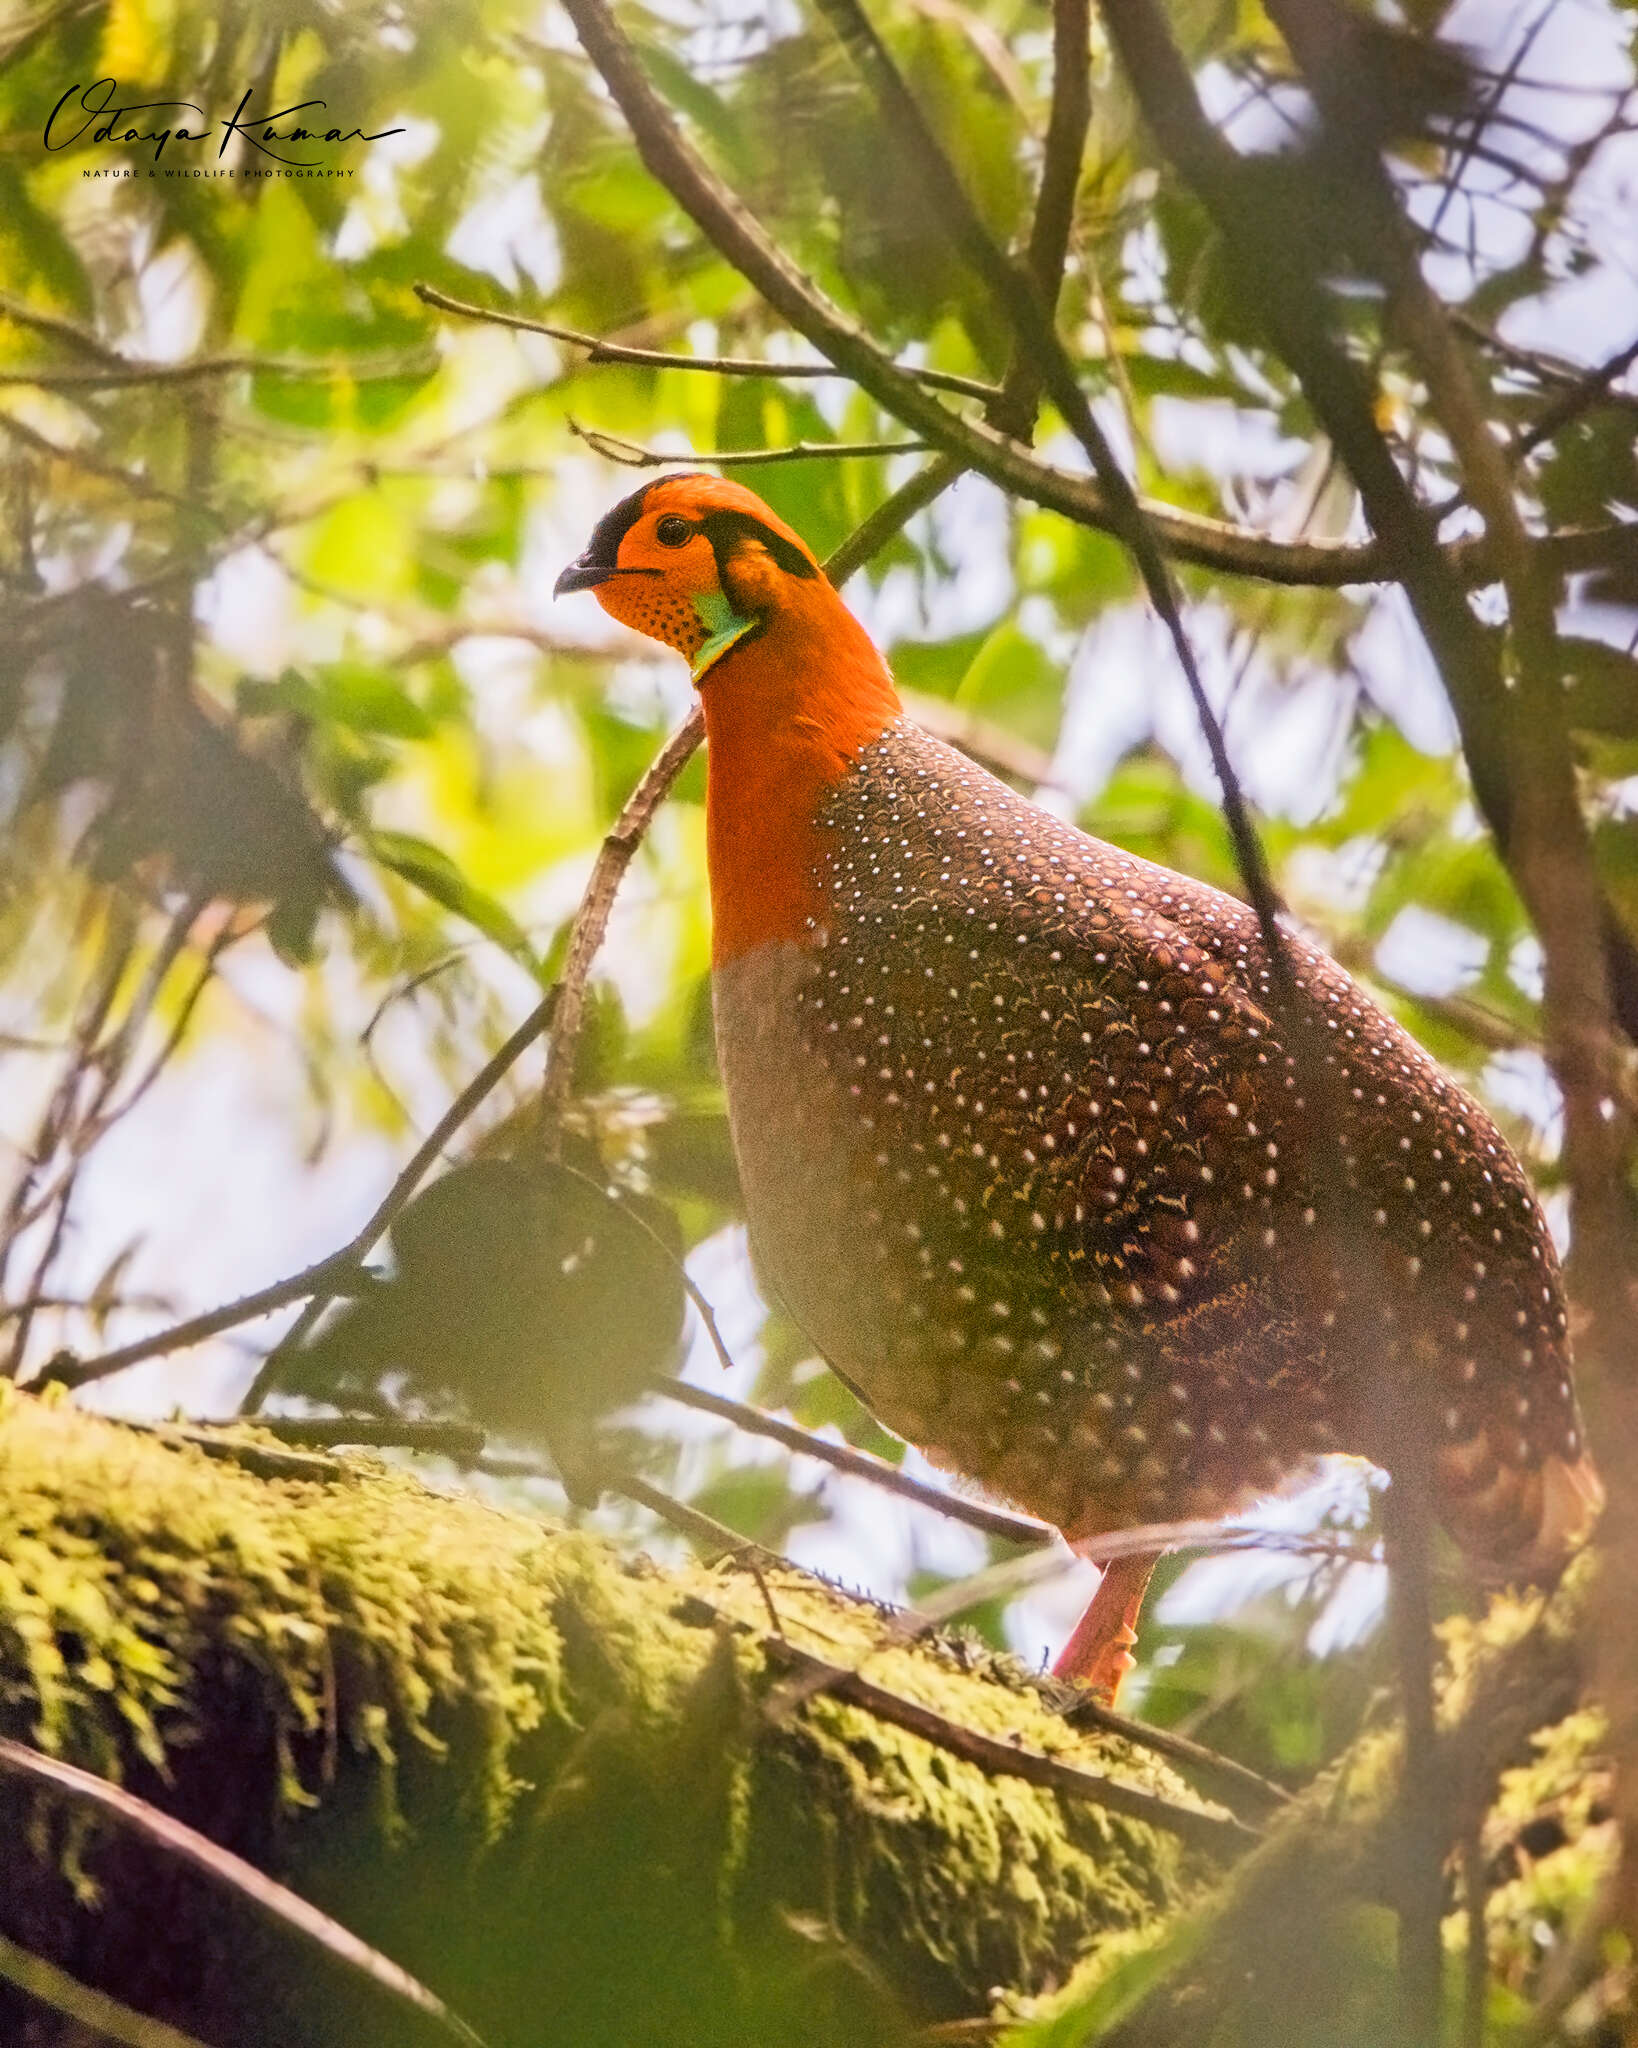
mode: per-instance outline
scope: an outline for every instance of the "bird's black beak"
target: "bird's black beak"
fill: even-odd
[[[593,550],[589,549],[565,569],[554,584],[554,599],[568,593],[594,588],[615,574],[615,565],[594,559]]]

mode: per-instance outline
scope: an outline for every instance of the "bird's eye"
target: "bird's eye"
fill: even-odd
[[[656,537],[662,545],[670,547],[681,547],[692,537],[695,529],[690,521],[678,515],[666,515],[658,521],[655,530]]]

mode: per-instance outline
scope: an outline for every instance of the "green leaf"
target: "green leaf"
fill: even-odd
[[[999,717],[1012,730],[1048,749],[1055,743],[1062,714],[1063,676],[1042,647],[1010,617],[996,626],[980,645],[953,697],[958,705]]]
[[[368,834],[369,853],[381,864],[484,933],[534,970],[534,958],[526,935],[502,905],[468,881],[451,858],[434,844],[409,833],[377,829]]]

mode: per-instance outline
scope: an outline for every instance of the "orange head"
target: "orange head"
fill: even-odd
[[[815,818],[825,795],[900,711],[886,665],[800,538],[761,500],[742,486],[706,474],[663,477],[622,501],[599,522],[584,553],[558,578],[557,593],[591,588],[608,613],[688,657],[701,694],[708,739],[708,850],[714,909],[714,951],[719,962],[771,939],[803,939],[815,930]]]
[[[661,478],[620,502],[599,521],[583,554],[559,577],[554,594],[591,588],[608,614],[686,655],[698,680],[731,645],[763,627],[802,582],[823,582],[820,566],[804,543],[766,504],[742,486],[702,473]]]

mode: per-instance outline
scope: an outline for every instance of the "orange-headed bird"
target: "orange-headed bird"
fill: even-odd
[[[905,717],[886,663],[798,535],[743,486],[694,473],[653,481],[608,512],[557,591],[593,590],[605,610],[690,661],[708,736],[707,832],[717,1045],[758,1266],[816,1347],[891,1431],[1079,1541],[1119,1527],[1221,1514],[1334,1449],[1394,1464],[1393,1412],[1425,1415],[1437,1512],[1466,1549],[1525,1571],[1552,1565],[1582,1529],[1599,1497],[1573,1390],[1564,1295],[1552,1239],[1520,1165],[1488,1116],[1343,970],[1293,930],[1282,938],[1296,997],[1278,1004],[1256,915],[1238,899],[1091,838],[1040,809]],[[1150,1560],[1112,1566],[1057,1669],[1113,1696]],[[1323,1177],[1344,1181],[1362,1246],[1338,1246]],[[1302,1100],[1303,1074],[1323,1073],[1334,1099],[1317,1119]]]

